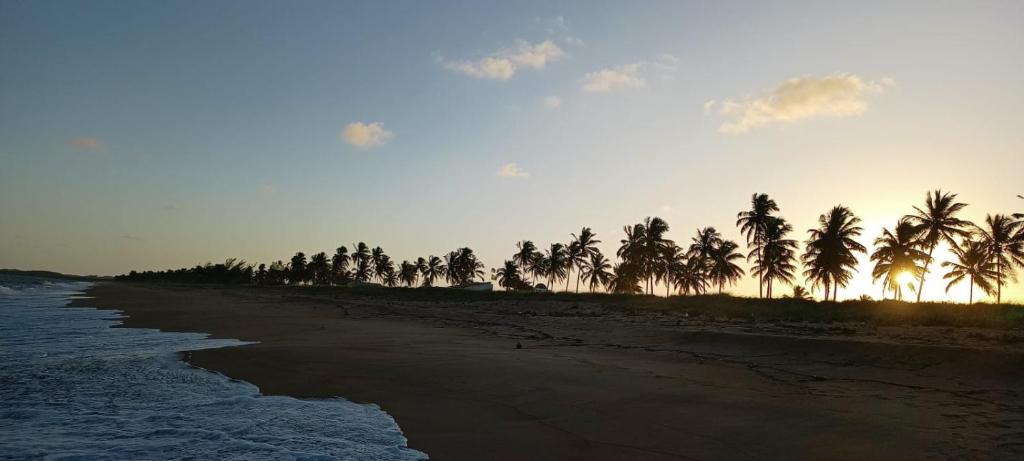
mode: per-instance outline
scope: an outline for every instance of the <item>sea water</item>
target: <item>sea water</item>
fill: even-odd
[[[116,311],[63,307],[90,284],[0,274],[0,459],[114,459],[118,460],[185,459],[408,460],[426,459],[426,454],[410,449],[396,422],[380,408],[339,399],[303,399],[261,395],[254,385],[190,366],[176,359],[180,351],[240,345],[239,341],[209,339],[203,334],[161,332],[156,330],[115,327],[122,316]]]

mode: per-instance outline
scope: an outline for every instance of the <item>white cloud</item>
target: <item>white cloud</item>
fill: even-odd
[[[556,96],[549,96],[544,99],[543,103],[545,107],[550,108],[556,108],[560,107],[562,102],[560,98]]]
[[[437,61],[446,69],[477,78],[504,80],[508,80],[517,72],[522,69],[543,69],[547,63],[556,61],[565,56],[564,52],[549,39],[534,45],[522,40],[517,40],[515,46],[502,49],[486,57],[476,60],[449,61],[438,56]]]
[[[603,93],[629,88],[639,88],[647,86],[647,78],[652,74],[656,74],[664,80],[671,80],[680,63],[680,59],[670,54],[662,53],[653,61],[642,61],[613,68],[607,68],[584,74],[582,92]]]
[[[718,132],[734,134],[746,133],[752,129],[776,123],[791,123],[816,117],[846,117],[862,115],[867,109],[869,95],[882,93],[895,84],[891,78],[884,78],[878,81],[869,81],[852,74],[838,73],[823,77],[801,77],[788,79],[779,84],[770,94],[759,97],[746,97],[719,102],[711,101],[705,104],[705,111],[710,114],[717,106],[717,114],[729,120],[719,126]]]
[[[393,133],[383,128],[382,123],[378,122],[369,123],[357,122],[347,124],[341,134],[342,139],[347,143],[358,148],[365,149],[380,145],[393,137]]]
[[[101,140],[97,138],[91,137],[75,137],[70,140],[70,145],[76,149],[87,150],[98,150],[102,148],[103,144]]]
[[[627,88],[634,88],[646,86],[646,80],[639,75],[644,63],[636,63],[612,68],[606,68],[598,71],[586,73],[583,78],[583,85],[582,90],[585,92],[596,92],[600,93]]]
[[[523,170],[515,163],[509,163],[502,166],[497,173],[497,176],[502,177],[519,177],[523,178],[531,176],[529,173]]]

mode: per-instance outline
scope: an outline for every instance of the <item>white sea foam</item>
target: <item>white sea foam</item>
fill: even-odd
[[[59,307],[88,284],[60,282],[42,283],[38,279],[4,278],[0,305],[0,458],[87,459],[189,459],[404,460],[426,459],[426,455],[406,447],[406,440],[392,418],[379,408],[338,399],[307,400],[261,395],[255,386],[186,365],[174,358],[177,351],[238,345],[239,341],[206,339],[205,335],[110,327],[119,323],[117,311]]]

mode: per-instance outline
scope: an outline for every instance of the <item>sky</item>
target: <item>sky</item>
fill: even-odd
[[[525,238],[543,247],[592,226],[606,255],[615,253],[625,225],[658,215],[670,224],[669,238],[686,244],[699,226],[714,226],[728,238],[742,241],[734,220],[756,191],[770,194],[802,240],[819,215],[841,203],[863,218],[865,246],[936,188],[953,191],[968,205],[965,218],[1024,211],[1024,111],[1024,2],[789,2],[352,2],[172,1],[0,2],[0,266],[96,275],[186,266],[233,257],[262,263],[365,241],[401,261],[470,245],[489,267],[499,266]],[[966,299],[966,285],[944,293],[941,268],[926,279],[925,299]],[[840,297],[881,296],[866,264]],[[732,293],[756,296],[757,281],[746,277]],[[1024,287],[1017,283],[1003,297],[1024,303]]]

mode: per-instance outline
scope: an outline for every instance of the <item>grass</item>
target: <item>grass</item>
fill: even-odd
[[[332,287],[276,287],[260,289],[277,290],[293,295],[300,291],[303,295],[385,299],[398,301],[480,303],[507,301],[527,302],[532,301],[597,304],[604,308],[634,314],[657,313],[768,322],[777,321],[822,323],[845,322],[866,322],[881,326],[931,326],[1015,329],[1024,328],[1024,306],[1016,304],[994,304],[978,303],[973,305],[934,302],[916,303],[892,301],[866,301],[854,300],[835,303],[783,298],[772,300],[721,295],[677,296],[624,295],[591,293],[579,293],[476,292],[443,288],[388,288],[366,287],[354,288]]]

